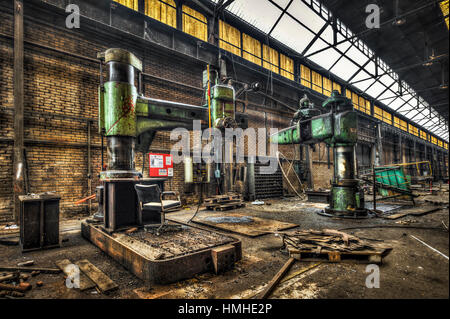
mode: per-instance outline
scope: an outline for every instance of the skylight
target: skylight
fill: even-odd
[[[339,44],[333,47],[333,32],[331,27],[328,23],[331,13],[316,0],[253,0],[236,0],[225,9],[234,14],[268,35],[271,30],[270,36],[294,50],[300,55],[303,53],[306,58],[351,84],[375,99],[379,99],[392,110],[401,112],[407,117],[420,125],[426,123],[426,128],[448,142],[448,122],[432,109],[431,119],[427,103],[411,89],[407,83],[402,82],[402,97],[399,92],[398,75],[389,68],[384,61],[378,58],[378,74],[383,75],[376,80],[375,73],[374,52],[367,47],[362,41],[356,38]],[[337,23],[338,29],[337,40],[339,42],[355,35],[338,19]],[[320,31],[322,32],[315,42],[308,47],[311,42]],[[283,15],[283,12],[289,4],[289,6]],[[220,0],[211,0],[216,3]],[[391,99],[397,96],[401,97]]]

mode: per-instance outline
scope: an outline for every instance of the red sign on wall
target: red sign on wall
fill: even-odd
[[[173,177],[173,156],[169,154],[163,154],[149,153],[149,177]]]

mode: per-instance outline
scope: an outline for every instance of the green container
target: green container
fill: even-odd
[[[406,190],[410,190],[410,184],[411,186],[410,177],[404,175],[403,167],[398,166],[387,166],[383,167],[375,167],[375,177],[377,182],[384,184],[401,189]],[[389,196],[389,191],[385,189],[379,188],[379,191],[382,196]]]

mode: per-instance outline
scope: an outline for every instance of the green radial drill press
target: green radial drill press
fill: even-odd
[[[333,91],[330,97],[322,105],[327,112],[319,115],[320,111],[312,106],[307,98],[303,98],[300,102],[300,109],[294,116],[291,126],[271,136],[271,143],[286,144],[304,144],[308,145],[323,142],[333,149],[334,174],[331,187],[330,205],[321,213],[328,216],[355,218],[365,218],[369,215],[364,203],[364,194],[357,179],[357,169],[355,151],[355,147],[357,140],[358,117],[353,108],[352,102],[337,91]]]
[[[155,135],[156,131],[167,131],[176,128],[193,129],[193,121],[199,120],[204,128],[211,126],[222,131],[229,126],[239,126],[245,128],[248,122],[246,114],[235,112],[235,92],[232,86],[219,83],[219,71],[207,69],[203,74],[203,83],[206,93],[206,100],[210,99],[210,115],[208,104],[199,106],[144,97],[135,85],[137,79],[139,89],[141,87],[142,63],[134,54],[122,49],[109,49],[97,56],[105,63],[108,75],[107,81],[103,83],[102,77],[99,89],[99,131],[107,140],[107,169],[101,171],[100,178],[104,184],[104,222],[107,229],[114,230],[124,226],[143,224],[136,209],[137,202],[134,190],[134,184],[142,179],[141,173],[135,170],[135,151],[147,153]],[[216,177],[223,184],[222,189],[229,191],[232,187],[232,177],[227,172],[230,164],[217,165]]]

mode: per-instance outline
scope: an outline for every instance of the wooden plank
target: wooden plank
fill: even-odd
[[[289,259],[279,271],[272,279],[268,284],[266,288],[258,295],[257,295],[256,299],[265,299],[270,296],[270,295],[276,286],[281,280],[295,262],[294,258],[290,257]]]
[[[118,289],[118,285],[115,283],[106,275],[99,269],[91,263],[86,259],[75,262],[80,268],[90,279],[96,283],[101,292],[108,292],[113,290]]]
[[[57,274],[61,272],[61,270],[60,269],[50,268],[46,268],[26,267],[18,267],[12,266],[14,267],[4,266],[0,266],[0,271],[14,271],[29,272],[38,271],[42,273],[53,274]]]
[[[404,210],[400,213],[393,214],[385,217],[384,218],[392,220],[398,219],[407,216],[420,216],[434,212],[439,210],[443,208],[442,207],[438,207],[432,206],[434,207],[420,207],[408,209]]]
[[[91,279],[87,277],[84,273],[80,272],[80,291],[85,291],[83,290],[91,289],[96,287],[96,285]],[[63,259],[65,260],[60,260],[55,262],[55,263],[58,267],[58,268],[62,270],[66,276],[72,276],[74,275],[70,272],[70,268],[66,268],[70,265],[73,264],[69,259]]]

